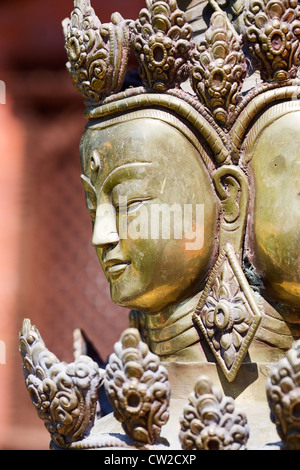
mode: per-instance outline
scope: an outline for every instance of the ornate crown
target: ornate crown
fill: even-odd
[[[193,40],[193,32],[182,11],[178,8],[176,0],[146,0],[146,7],[142,9],[136,21],[125,20],[117,13],[113,14],[109,24],[101,24],[88,0],[75,0],[75,7],[70,18],[63,21],[66,48],[69,61],[67,65],[75,85],[84,96],[87,107],[86,116],[92,118],[120,112],[125,109],[116,105],[126,99],[126,106],[138,108],[144,106],[142,96],[151,94],[153,103],[158,102],[158,96],[175,96],[186,102],[205,118],[216,131],[235,161],[241,144],[235,137],[228,140],[228,134],[235,136],[237,127],[247,125],[243,116],[240,123],[238,118],[251,101],[254,107],[261,107],[259,96],[271,89],[271,98],[267,98],[271,102],[298,96],[298,89],[293,89],[300,61],[300,6],[297,0],[252,0],[244,13],[244,22],[239,35],[225,14],[214,0],[209,0],[215,10],[204,39],[197,46]],[[126,74],[131,48],[135,52],[139,65],[139,71],[144,87],[131,88],[119,94]],[[261,84],[245,94],[245,88],[250,70],[259,70],[261,78]],[[181,90],[181,84],[189,79],[193,93]],[[220,163],[228,162],[225,150]],[[165,102],[161,98],[161,105],[170,107],[170,100]],[[251,122],[251,105],[247,114],[247,120]]]

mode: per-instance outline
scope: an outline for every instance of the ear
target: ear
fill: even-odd
[[[219,246],[220,252],[227,242],[233,247],[237,255],[240,257],[246,223],[249,194],[249,187],[247,177],[239,167],[231,165],[227,165],[217,169],[213,176],[214,185],[221,204]]]

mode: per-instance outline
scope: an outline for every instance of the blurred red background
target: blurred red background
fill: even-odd
[[[61,22],[73,9],[73,0],[11,0],[0,2],[0,79],[6,86],[5,104],[0,104],[1,214],[1,239],[0,288],[1,292],[0,329],[0,342],[5,344],[5,357],[0,357],[0,449],[48,449],[49,435],[36,413],[24,384],[18,337],[23,318],[29,318],[38,328],[48,348],[62,360],[73,361],[73,330],[78,327],[84,330],[104,359],[112,352],[113,345],[128,324],[128,311],[114,305],[110,300],[109,289],[91,244],[91,225],[80,180],[79,143],[85,125],[83,101],[73,86],[65,66],[66,58]],[[92,4],[102,22],[110,21],[111,12],[118,11],[126,18],[136,18],[140,9],[144,6],[144,0],[93,0]]]

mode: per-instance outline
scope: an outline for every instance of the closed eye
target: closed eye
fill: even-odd
[[[148,198],[138,199],[129,201],[128,200],[126,204],[117,205],[116,207],[116,211],[119,213],[125,213],[129,214],[139,209],[143,206],[144,202],[151,199],[150,197]]]
[[[137,210],[143,205],[144,201],[136,201],[129,203],[127,207],[127,213],[131,213]]]

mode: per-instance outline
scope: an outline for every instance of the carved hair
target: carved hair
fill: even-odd
[[[96,126],[107,127],[123,120],[134,119],[138,114],[153,117],[159,119],[162,115],[162,120],[172,125],[182,132],[194,145],[200,153],[209,171],[218,166],[230,163],[229,151],[226,147],[226,139],[225,135],[215,123],[201,104],[196,107],[192,96],[185,92],[168,94],[157,94],[147,92],[147,90],[139,88],[140,89],[130,89],[126,92],[120,93],[114,100],[108,99],[98,106],[86,109],[85,115],[91,121],[87,124],[87,128],[93,128],[97,119]],[[204,154],[203,145],[210,150],[211,158]],[[186,101],[186,97],[189,97],[189,102]],[[184,93],[185,99],[181,99]]]

